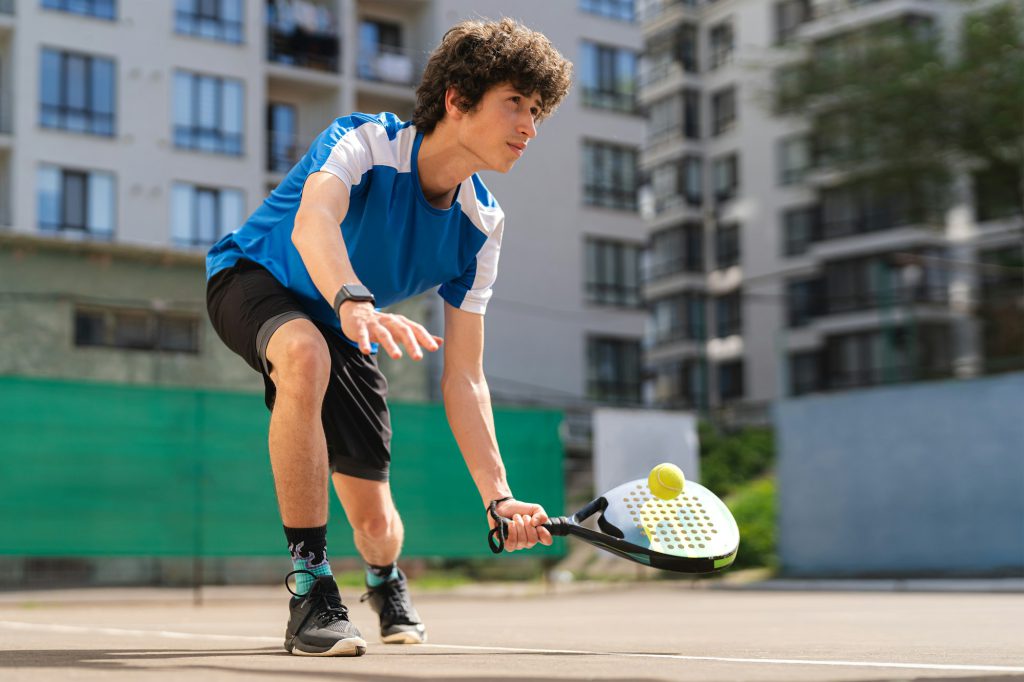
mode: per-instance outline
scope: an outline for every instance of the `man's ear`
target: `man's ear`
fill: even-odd
[[[459,120],[466,114],[459,106],[463,100],[462,96],[454,86],[449,86],[446,91],[445,96],[446,115],[453,120]]]

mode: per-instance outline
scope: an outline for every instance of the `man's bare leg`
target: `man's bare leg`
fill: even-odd
[[[284,526],[298,528],[320,527],[326,524],[328,513],[327,483],[329,475],[329,464],[321,414],[323,401],[330,374],[330,358],[326,342],[319,331],[309,320],[297,319],[285,323],[272,335],[267,348],[267,359],[271,366],[271,376],[276,388],[276,398],[270,422],[269,439],[270,457],[281,516]]]
[[[330,375],[330,357],[326,342],[316,327],[309,320],[299,319],[287,322],[274,332],[268,344],[267,355],[276,392],[269,433],[270,456],[281,515],[296,571],[296,598],[290,601],[290,614],[285,637],[285,648],[289,653],[308,656],[360,656],[366,651],[366,643],[358,629],[349,621],[346,610],[332,606],[341,603],[336,584],[332,578],[326,550],[328,455],[321,414],[323,401]]]
[[[369,604],[380,616],[381,638],[384,643],[423,643],[426,639],[425,628],[409,597],[404,575],[397,571],[389,579],[383,574],[399,557],[404,536],[404,527],[392,500],[389,483],[370,481],[336,473],[332,477],[335,489],[353,529],[353,536],[358,550],[367,564],[375,567],[375,582],[371,583],[368,574]]]
[[[335,473],[332,477],[335,490],[352,527],[355,544],[363,559],[369,564],[377,566],[386,566],[396,561],[400,553],[404,535],[404,527],[393,502],[389,484]]]

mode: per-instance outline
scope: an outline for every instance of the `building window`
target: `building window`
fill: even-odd
[[[40,86],[40,123],[43,127],[104,136],[113,136],[115,132],[115,72],[113,60],[81,54],[43,48],[41,57]]]
[[[650,281],[685,272],[700,273],[704,272],[703,243],[703,226],[699,223],[685,223],[685,224],[653,233],[650,246],[647,277]]]
[[[685,197],[688,203],[694,206],[700,206],[703,202],[703,178],[702,161],[701,157],[689,156],[683,158],[683,164]]]
[[[1018,195],[1021,185],[1021,170],[1009,167],[999,168],[990,167],[977,172],[972,177],[975,210],[979,221],[999,220],[1021,214],[1022,209]]]
[[[243,194],[240,190],[200,187],[184,183],[175,183],[172,190],[172,202],[171,211],[172,227],[171,240],[175,245],[187,247],[212,245],[223,236],[241,226],[243,218]]]
[[[641,344],[638,340],[592,337],[587,339],[587,393],[589,398],[597,401],[635,404],[641,401]]]
[[[651,305],[652,314],[651,337],[652,344],[657,345],[684,340],[701,341],[705,339],[705,295],[698,293],[684,293],[656,300]]]
[[[329,72],[337,72],[339,65],[340,42],[338,32],[338,20],[331,6],[337,6],[336,2],[298,2],[294,0],[280,0],[263,3],[266,8],[266,22],[268,34],[268,60],[280,64]]]
[[[683,24],[679,28],[675,36],[676,50],[680,61],[685,72],[695,74],[699,72],[698,50],[699,44],[699,32],[697,26],[692,24]]]
[[[37,175],[38,189],[37,200],[38,224],[41,231],[50,232],[78,233],[104,239],[111,239],[115,224],[115,198],[114,175],[106,172],[69,170],[52,166],[41,166]]]
[[[174,79],[174,143],[177,148],[232,155],[241,155],[243,150],[243,84],[241,80],[223,78],[178,71]]]
[[[726,133],[734,127],[737,119],[736,106],[736,96],[734,87],[730,86],[717,92],[712,95],[712,104],[713,134],[716,136]]]
[[[690,360],[686,361],[667,363],[654,369],[654,401],[656,406],[666,408],[701,409],[707,407],[706,394],[706,363],[699,360]]]
[[[785,241],[784,248],[784,256],[794,256],[806,253],[812,243],[819,240],[818,227],[818,211],[816,207],[801,207],[785,210],[782,214],[782,222]]]
[[[853,235],[886,230],[924,219],[921,209],[912,209],[912,197],[908,195],[896,195],[883,193],[864,185],[852,184],[824,189],[821,194],[822,234],[823,239],[834,239]]]
[[[744,368],[742,360],[720,364],[717,369],[718,377],[719,398],[724,401],[729,400],[743,399],[744,394]]]
[[[242,0],[175,0],[175,31],[180,34],[232,43],[241,43],[243,39],[243,27]]]
[[[716,338],[723,338],[742,334],[742,318],[741,293],[737,291],[716,298],[715,302],[716,312]]]
[[[792,328],[804,326],[808,324],[822,312],[821,281],[817,279],[807,279],[787,282],[787,293],[788,325]]]
[[[42,8],[55,10],[103,19],[112,20],[116,19],[116,0],[42,0]]]
[[[641,306],[640,285],[640,259],[642,251],[638,245],[615,241],[587,238],[586,245],[586,300],[590,303],[601,305],[609,305],[635,308]]]
[[[583,103],[587,106],[631,113],[636,110],[636,87],[637,55],[631,50],[587,42],[583,42],[581,48],[581,58],[580,63]]]
[[[692,89],[685,89],[683,92],[683,114],[684,136],[688,139],[692,139],[696,140],[700,139],[700,92]]]
[[[724,202],[734,198],[738,195],[739,185],[738,156],[734,153],[713,159],[714,198],[719,202]]]
[[[740,226],[735,223],[728,223],[717,226],[715,243],[716,251],[716,268],[724,268],[738,265],[740,261]]]
[[[647,116],[648,132],[647,141],[650,146],[666,138],[670,138],[680,134],[684,127],[684,114],[683,99],[680,95],[676,94],[652,103],[649,107]]]
[[[358,69],[359,77],[367,80],[378,81],[407,85],[413,84],[416,76],[412,59],[404,47],[401,23],[376,20],[363,20],[360,24]]]
[[[791,394],[796,395],[802,395],[823,389],[822,380],[823,376],[822,367],[822,356],[817,350],[808,352],[794,353],[790,357]]]
[[[300,155],[298,151],[297,140],[297,113],[294,105],[280,103],[269,103],[267,111],[268,133],[268,144],[267,167],[270,172],[282,173],[289,171],[299,159]]]
[[[802,182],[807,172],[811,167],[811,153],[809,139],[802,135],[782,139],[778,141],[779,167],[779,184],[788,185]]]
[[[632,211],[637,210],[637,153],[635,149],[611,144],[589,141],[585,141],[583,147],[584,203],[588,205]]]
[[[634,0],[579,0],[579,9],[585,12],[623,21],[632,22],[634,19]]]
[[[734,38],[733,29],[731,21],[726,21],[714,26],[710,30],[710,66],[711,70],[718,68],[732,61],[734,52]]]
[[[809,0],[784,0],[780,2],[776,2],[774,7],[775,29],[775,38],[777,46],[792,42],[796,37],[797,32],[800,26],[811,17],[811,9]]]
[[[186,313],[168,313],[149,310],[82,307],[74,310],[74,345],[78,347],[103,347],[136,350],[175,352],[195,354],[199,353],[199,316]]]
[[[773,76],[774,86],[774,103],[775,113],[781,115],[789,113],[795,113],[797,109],[797,104],[802,98],[801,94],[803,78],[803,73],[799,66],[784,66],[776,69]]]

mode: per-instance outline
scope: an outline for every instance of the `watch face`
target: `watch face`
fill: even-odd
[[[359,285],[345,285],[343,288],[348,299],[363,300],[372,301],[374,298],[371,292],[365,286]]]

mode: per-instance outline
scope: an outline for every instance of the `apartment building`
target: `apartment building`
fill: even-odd
[[[774,94],[808,50],[823,58],[841,49],[855,31],[891,20],[953,35],[964,6],[920,0],[812,2],[808,0],[719,0],[715,2],[656,0],[640,6],[646,49],[640,72],[640,101],[649,113],[649,131],[640,163],[647,179],[643,202],[652,237],[643,290],[653,312],[645,359],[652,375],[647,394],[654,405],[730,410],[739,417],[764,419],[767,402],[786,395],[954,375],[967,376],[991,370],[993,338],[984,334],[986,288],[1005,286],[1005,274],[989,278],[972,263],[1019,259],[1020,211],[999,197],[987,196],[985,179],[967,174],[958,179],[952,210],[928,224],[898,196],[872,196],[829,171],[829,154],[837,140],[810,140],[808,120],[798,112],[776,112]]]
[[[499,278],[487,316],[486,369],[497,401],[584,405],[594,401],[639,402],[644,314],[640,294],[639,264],[646,237],[638,207],[636,163],[645,132],[636,99],[635,72],[643,41],[631,2],[607,0],[549,3],[458,2],[451,0],[179,0],[8,0],[0,3],[0,222],[3,230],[25,238],[128,245],[196,256],[196,266],[209,245],[244,221],[304,152],[310,140],[334,118],[352,111],[390,111],[408,119],[426,56],[450,25],[464,19],[510,15],[545,33],[577,67],[577,86],[511,174],[484,176],[507,216]],[[393,386],[403,384],[402,372],[420,372],[409,384],[423,387],[420,398],[435,398],[439,361],[393,365],[382,359]],[[202,315],[202,282],[198,278],[188,315],[197,316],[190,348],[201,355],[216,339]],[[427,293],[401,309],[440,332],[441,298]],[[71,304],[64,333],[90,328]],[[121,336],[100,324],[96,333],[109,341]],[[67,342],[72,354],[82,348],[76,335]],[[104,324],[121,325],[115,309]]]

